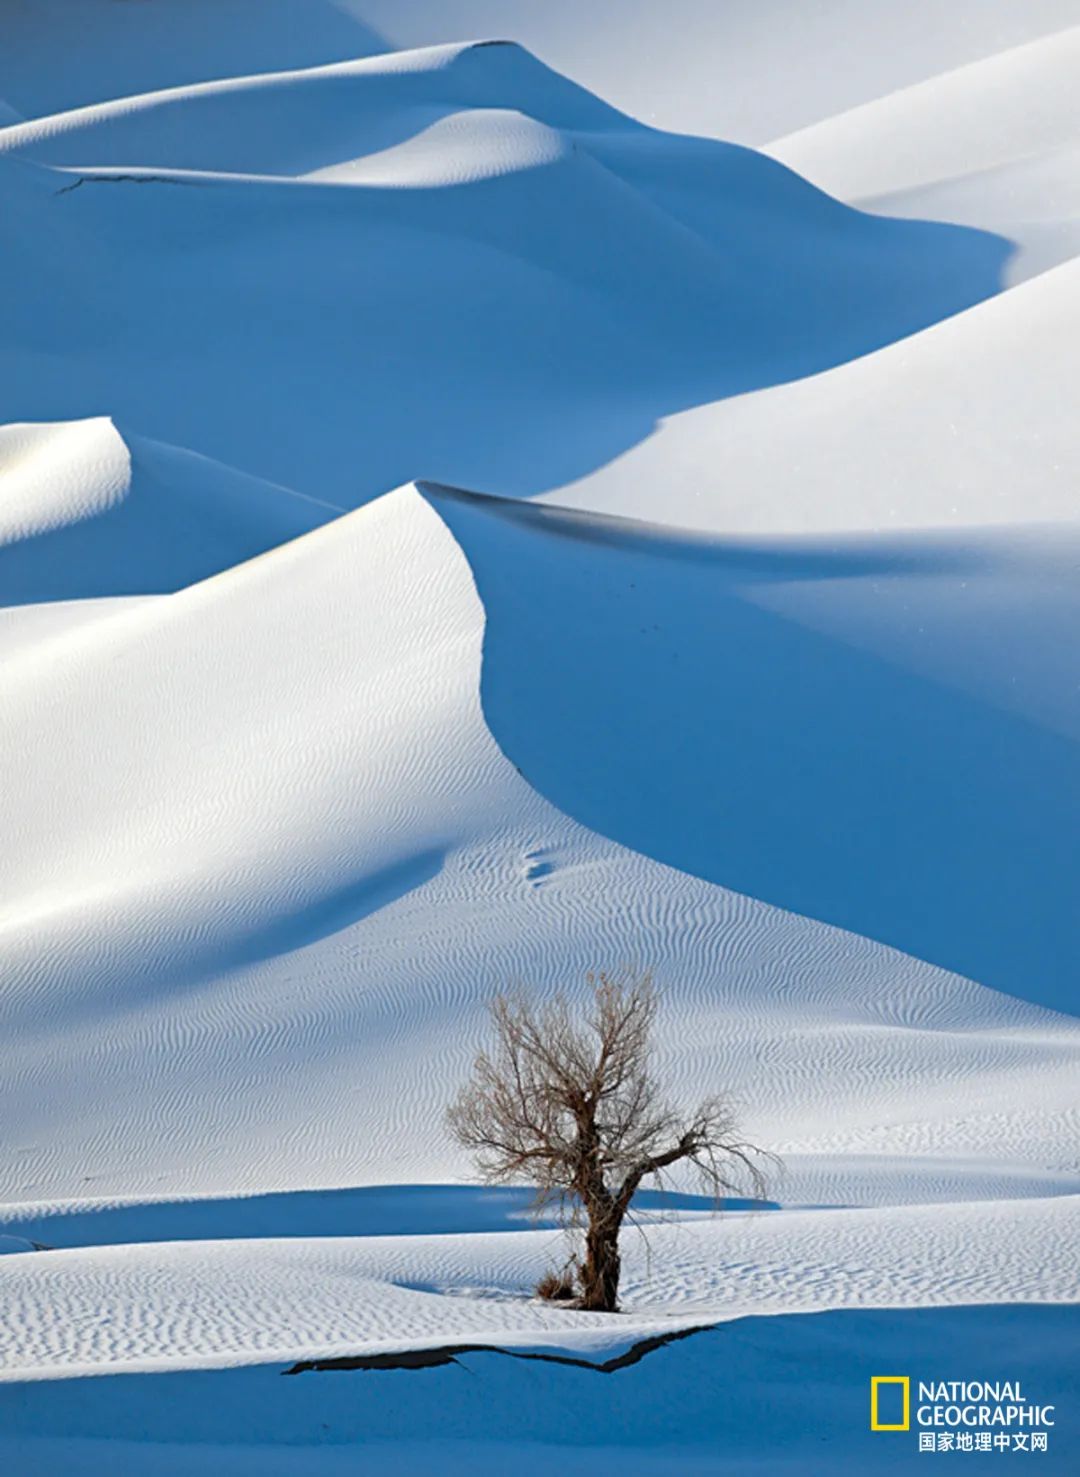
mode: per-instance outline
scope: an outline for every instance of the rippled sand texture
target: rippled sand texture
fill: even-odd
[[[1076,447],[1080,3],[958,0],[948,7],[708,3],[326,0],[41,0],[0,14],[0,261],[7,290],[0,358],[0,815],[0,1466],[19,1474],[333,1477],[346,1472],[826,1473],[906,1470],[917,1448],[865,1431],[866,1371],[1018,1379],[1063,1412],[1042,1469],[1076,1471],[1080,1070],[1076,837],[1080,829]],[[498,987],[571,988],[593,967],[652,968],[663,991],[657,1063],[674,1098],[730,1093],[749,1136],[783,1156],[767,1206],[715,1214],[687,1184],[643,1199],[625,1246],[625,1312],[602,1318],[534,1302],[531,1287],[566,1251],[552,1218],[529,1220],[527,1189],[480,1190],[442,1127]],[[378,1358],[389,1367],[286,1372],[300,1362]]]

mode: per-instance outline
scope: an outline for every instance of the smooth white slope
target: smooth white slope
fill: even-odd
[[[403,490],[275,552],[165,600],[150,601],[7,662],[3,757],[7,788],[0,1058],[12,1151],[3,1164],[4,1197],[21,1201],[76,1194],[189,1193],[447,1178],[465,1167],[438,1127],[444,1105],[465,1071],[490,992],[517,978],[541,988],[568,983],[596,964],[653,964],[668,993],[661,1046],[673,1086],[688,1094],[724,1087],[745,1103],[750,1129],[793,1157],[787,1199],[887,1197],[890,1173],[910,1187],[912,1155],[936,1158],[935,1188],[1001,1180],[1003,1163],[1064,1167],[1075,1035],[1069,1022],[883,948],[669,870],[582,829],[541,799],[494,744],[479,708],[484,617],[467,564],[439,516],[416,491]],[[837,1165],[845,1145],[874,1158]],[[566,735],[548,725],[553,754]]]
[[[0,426],[0,605],[162,592],[177,589],[306,532],[336,516],[340,510],[243,475],[202,457],[136,436],[123,437],[107,417],[67,423]]]
[[[843,199],[889,215],[946,220],[995,232],[1018,245],[1006,276],[1011,286],[1076,254],[1080,246],[1080,191],[1076,185],[1080,130],[1076,78],[1080,64],[1080,28],[1074,28],[944,75],[826,121],[772,145],[769,151]]]
[[[988,230],[1015,242],[1017,247],[1006,268],[1006,280],[1011,287],[1080,253],[1080,138],[1053,150],[966,175],[861,200],[859,206],[891,216],[944,220]]]
[[[647,518],[719,536],[759,604],[820,633],[1074,741],[1080,728],[1074,679],[1079,459],[1076,452],[1074,387],[1080,368],[1080,264],[1072,263],[913,339],[821,376],[673,417],[650,440],[589,478],[549,496],[552,503]],[[1021,851],[1048,856],[1036,829]],[[950,727],[939,750],[943,766],[958,737]],[[1065,796],[1073,793],[1069,767],[1058,771]]]
[[[917,187],[1023,160],[1075,143],[1080,133],[1080,103],[1075,82],[1080,64],[1080,26],[1074,26],[875,100],[772,143],[767,151],[833,194],[849,201]]]
[[[1074,431],[1076,378],[1080,372],[1080,263],[1071,263],[905,341],[821,375],[671,417],[648,441],[583,480],[550,493],[550,502],[637,517],[729,536],[825,535],[932,529],[1073,523],[1080,512],[1076,491],[1080,462]]]
[[[549,495],[550,503],[645,518],[721,537],[762,604],[835,638],[1075,740],[1080,727],[1075,681],[1076,563],[1080,469],[1074,432],[1076,379],[1080,371],[1080,264],[1071,263],[946,323],[830,373],[673,417],[647,442],[590,477]],[[795,582],[782,575],[786,560],[805,571]]]

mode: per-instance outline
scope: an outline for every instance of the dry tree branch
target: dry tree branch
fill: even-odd
[[[616,1307],[620,1263],[617,1237],[644,1180],[663,1185],[666,1170],[684,1163],[718,1205],[725,1195],[748,1188],[753,1200],[765,1198],[765,1165],[780,1162],[739,1135],[732,1105],[721,1097],[709,1098],[687,1113],[665,1102],[652,1066],[651,1038],[659,1001],[649,974],[622,980],[600,971],[587,977],[592,994],[588,1010],[577,1018],[563,994],[537,1004],[523,990],[496,996],[490,1007],[494,1044],[477,1055],[472,1076],[448,1110],[448,1125],[457,1142],[474,1154],[480,1179],[489,1184],[531,1182],[536,1188],[535,1208],[556,1204],[565,1225],[585,1230],[585,1255],[577,1263],[581,1307],[611,1311]]]

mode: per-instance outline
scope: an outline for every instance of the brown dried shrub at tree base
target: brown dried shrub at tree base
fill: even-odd
[[[570,1302],[576,1299],[577,1291],[573,1276],[566,1272],[548,1272],[538,1282],[535,1289],[535,1295],[542,1300],[556,1302]]]

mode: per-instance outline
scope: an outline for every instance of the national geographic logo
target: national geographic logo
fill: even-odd
[[[1055,1407],[1027,1400],[1019,1381],[955,1380],[917,1381],[914,1415],[920,1452],[977,1451],[1047,1452],[1050,1428],[1054,1426]],[[909,1375],[879,1375],[870,1378],[870,1429],[874,1432],[909,1432],[912,1425],[912,1381]]]
[[[910,1427],[910,1378],[906,1376],[876,1376],[871,1378],[870,1387],[871,1408],[870,1425],[872,1431],[907,1431]],[[880,1415],[880,1387],[884,1386],[899,1386],[902,1398],[902,1413],[898,1421],[891,1423],[882,1421]]]

